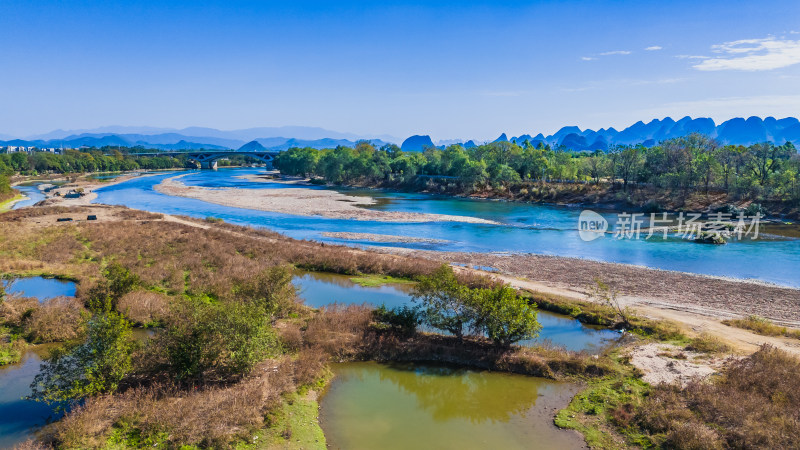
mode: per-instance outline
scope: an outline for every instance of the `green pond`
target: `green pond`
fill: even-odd
[[[562,449],[585,448],[583,440],[577,433],[556,428],[553,424],[553,417],[558,409],[564,408],[579,389],[576,385],[532,377],[427,364],[358,362],[333,365],[335,377],[320,401],[320,421],[330,449],[487,449]]]

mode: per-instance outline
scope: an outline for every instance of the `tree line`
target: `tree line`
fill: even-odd
[[[131,148],[104,147],[78,150],[65,150],[61,155],[47,152],[36,152],[30,153],[20,152],[0,154],[0,174],[7,174],[18,173],[28,175],[33,175],[47,173],[57,173],[61,174],[99,172],[118,172],[140,170],[158,170],[189,167],[192,165],[185,155],[171,156],[137,156],[136,153],[148,152],[157,153],[159,150],[148,150],[141,148]],[[243,155],[233,155],[217,161],[220,166],[245,164],[258,161]]]
[[[778,145],[762,143],[749,146],[723,145],[703,135],[693,134],[685,137],[667,140],[653,147],[637,146],[616,146],[607,151],[581,152],[528,143],[496,142],[468,148],[456,144],[443,148],[429,148],[422,152],[404,152],[392,144],[377,148],[367,142],[360,142],[353,148],[341,146],[333,149],[294,148],[281,153],[274,162],[283,174],[323,178],[328,183],[420,187],[432,182],[448,185],[452,190],[467,193],[484,190],[500,191],[519,190],[532,183],[576,182],[608,185],[625,190],[635,186],[648,186],[687,193],[699,191],[723,191],[736,198],[757,200],[761,199],[796,203],[800,201],[800,158],[793,143]]]

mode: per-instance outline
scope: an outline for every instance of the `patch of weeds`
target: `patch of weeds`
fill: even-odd
[[[363,287],[375,287],[387,284],[411,284],[415,283],[413,280],[385,275],[370,274],[356,277],[351,277],[350,280],[355,283]]]
[[[588,445],[593,448],[625,448],[632,445],[648,448],[653,445],[649,437],[640,431],[634,421],[635,411],[649,391],[651,387],[639,378],[630,375],[603,378],[591,381],[586,389],[575,396],[567,408],[560,411],[554,420],[555,425],[561,428],[573,429],[582,433]]]
[[[722,323],[729,326],[740,328],[755,332],[757,334],[768,336],[782,336],[796,339],[800,339],[800,330],[790,329],[775,324],[771,321],[765,318],[755,315],[751,315],[743,319],[734,319],[724,320]]]
[[[271,411],[267,417],[267,427],[263,432],[257,433],[250,442],[239,444],[236,448],[264,448],[311,449],[326,449],[326,440],[318,421],[318,414],[319,406],[314,392],[308,391],[303,394],[296,393],[287,395],[281,407]]]
[[[691,339],[689,343],[685,348],[687,350],[702,353],[726,353],[731,351],[731,347],[722,340],[715,336],[705,333],[703,333],[698,336]]]

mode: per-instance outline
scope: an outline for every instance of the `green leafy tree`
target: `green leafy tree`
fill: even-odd
[[[420,303],[423,316],[427,324],[434,328],[448,332],[461,339],[476,319],[476,311],[471,290],[459,282],[452,268],[447,265],[441,265],[433,274],[421,278],[413,293],[413,299]]]
[[[521,340],[532,339],[538,336],[541,326],[537,319],[537,313],[535,305],[529,303],[527,299],[518,295],[514,289],[506,284],[492,289],[480,289],[475,292],[474,300],[477,310],[477,328],[484,332],[488,338],[492,340],[498,346],[507,347]]]
[[[50,403],[77,400],[94,395],[116,391],[120,383],[132,370],[131,356],[137,344],[132,340],[131,324],[114,311],[103,314],[95,315],[88,323],[85,341],[75,346],[56,350],[41,367],[41,371],[35,378],[31,386],[32,392],[30,398]]]

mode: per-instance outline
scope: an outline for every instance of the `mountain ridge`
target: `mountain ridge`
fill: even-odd
[[[110,126],[87,130],[58,130],[24,139],[13,138],[9,135],[0,135],[0,146],[29,146],[51,148],[69,147],[138,146],[162,150],[192,150],[203,149],[214,150],[237,149],[255,141],[266,150],[283,150],[293,147],[331,148],[341,145],[350,146],[361,140],[367,140],[378,146],[401,141],[390,136],[367,138],[350,133],[341,133],[316,127],[289,126],[283,127],[265,127],[226,131],[202,127],[189,127],[181,129],[150,127],[130,127]],[[771,142],[778,145],[791,142],[800,148],[800,120],[794,117],[777,118],[769,116],[762,119],[756,116],[733,118],[717,124],[710,118],[685,116],[677,120],[670,117],[653,119],[646,123],[641,120],[619,131],[613,127],[581,130],[578,126],[564,126],[551,135],[528,133],[509,138],[504,132],[493,141],[482,141],[450,139],[438,142],[439,146],[460,143],[466,146],[473,146],[482,142],[513,142],[520,144],[526,141],[533,145],[543,144],[579,151],[607,150],[617,145],[640,145],[651,146],[663,140],[680,137],[697,132],[718,140],[721,144],[750,145],[762,142]],[[414,135],[402,141],[401,149],[418,152],[434,145],[429,135]],[[128,132],[113,132],[119,130]]]

